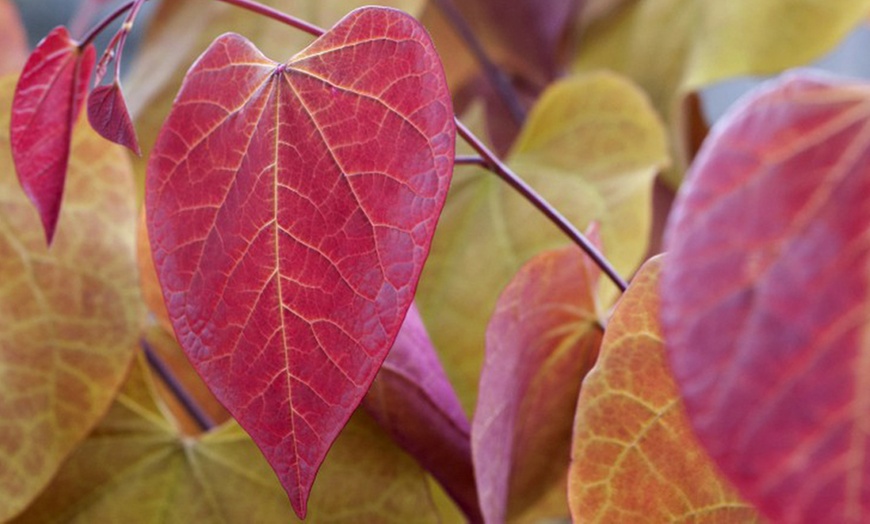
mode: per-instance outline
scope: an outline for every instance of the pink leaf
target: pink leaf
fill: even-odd
[[[439,481],[445,490],[473,522],[480,521],[478,502],[471,459],[470,436],[470,424],[439,360],[417,309],[412,305],[393,346],[363,402],[365,408],[404,450],[410,454]]]
[[[525,265],[500,296],[486,333],[486,357],[481,375],[480,390],[472,426],[472,453],[482,510],[486,523],[501,523],[528,507],[557,480],[565,476],[570,455],[572,425],[581,382],[596,360],[603,330],[598,322],[595,300],[599,271],[577,246],[541,253]]]
[[[870,347],[868,343],[868,308],[870,271],[870,85],[799,73],[767,85],[746,99],[716,126],[698,156],[676,204],[665,235],[669,254],[663,271],[661,319],[672,366],[696,434],[720,468],[765,515],[777,522],[863,522],[870,519],[870,438],[866,429],[870,423]]]
[[[191,69],[157,141],[149,164],[146,197],[149,231],[157,271],[178,340],[216,396],[251,435],[277,473],[299,515],[304,516],[310,487],[328,448],[363,397],[393,342],[412,299],[451,177],[455,137],[452,109],[441,64],[425,30],[410,16],[387,8],[364,8],[353,12],[287,63],[275,64],[239,35],[226,34],[215,41]]]
[[[39,212],[48,244],[52,240],[58,219],[69,157],[72,129],[82,108],[95,60],[95,49],[89,44],[82,52],[64,27],[57,27],[40,42],[29,58],[20,77],[13,100],[10,129],[13,158],[22,187]]]
[[[131,118],[119,84],[115,82],[110,85],[95,87],[88,97],[88,116],[91,126],[102,136],[108,140],[124,146],[141,157],[141,152]]]

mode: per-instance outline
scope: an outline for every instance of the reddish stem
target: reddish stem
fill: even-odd
[[[133,6],[137,0],[131,0],[120,6],[91,29],[82,39],[78,46],[79,49],[84,49],[88,45],[104,30]]]
[[[217,0],[219,1],[239,7],[256,13],[293,27],[309,34],[315,37],[321,36],[325,31],[321,28],[315,25],[282,12],[275,9],[252,0]]]
[[[487,168],[506,182],[547,217],[575,243],[588,254],[599,267],[614,283],[622,291],[626,290],[627,284],[600,251],[560,213],[506,165],[494,154],[456,117],[455,121],[458,133],[470,146],[476,150],[487,163]]]
[[[134,0],[135,2],[126,20],[119,32],[120,34],[115,60],[115,82],[119,82],[121,74],[121,65],[123,50],[128,36],[131,30],[136,17],[141,8],[147,0]]]
[[[460,155],[455,157],[454,165],[459,165],[478,166],[483,167],[489,169],[489,163],[483,158],[479,156],[467,155]]]

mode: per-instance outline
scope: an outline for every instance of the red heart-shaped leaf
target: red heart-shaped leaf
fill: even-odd
[[[864,522],[870,518],[870,463],[866,451],[870,445],[868,306],[870,298],[870,111],[868,85],[800,73],[767,85],[732,110],[714,129],[701,150],[676,203],[666,234],[669,255],[663,270],[661,319],[672,367],[696,433],[720,468],[765,515],[777,522]]]
[[[216,40],[191,69],[157,141],[149,164],[146,197],[149,231],[157,272],[178,340],[213,392],[252,436],[280,478],[299,516],[304,515],[311,483],[329,447],[369,387],[398,332],[412,299],[452,174],[455,136],[451,103],[440,61],[423,26],[406,14],[387,8],[364,8],[353,12],[286,64],[267,59],[245,39],[231,33]]]
[[[95,61],[95,50],[91,44],[82,51],[63,26],[56,28],[40,42],[28,59],[18,83],[13,100],[10,128],[13,158],[20,182],[25,192],[37,208],[45,231],[47,242],[51,243],[59,214],[70,151],[72,130],[84,102],[89,80]]]

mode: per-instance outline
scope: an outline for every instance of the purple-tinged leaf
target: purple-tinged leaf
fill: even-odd
[[[572,425],[581,382],[596,360],[603,330],[598,320],[595,296],[600,272],[576,246],[541,253],[524,266],[501,295],[487,330],[486,357],[481,377],[479,397],[472,425],[472,452],[480,500],[485,522],[497,524],[520,512],[545,493],[548,487],[566,474],[570,453]]]
[[[38,210],[45,232],[46,240],[50,244],[53,238],[60,210],[70,151],[72,130],[83,105],[95,59],[95,52],[92,44],[81,50],[64,27],[57,27],[40,42],[29,58],[19,80],[13,100],[10,127],[13,158],[21,185]]]
[[[109,85],[99,86],[93,89],[88,98],[88,118],[91,125],[98,133],[106,139],[126,147],[141,157],[141,150],[139,146],[134,127],[118,81]]]
[[[412,456],[439,481],[444,489],[473,522],[481,520],[471,459],[470,424],[438,358],[416,307],[412,305],[389,353],[362,404],[395,441]]]

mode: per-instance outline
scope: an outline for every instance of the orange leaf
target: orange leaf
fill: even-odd
[[[617,306],[606,330],[598,362],[586,378],[579,399],[575,423],[572,459],[569,477],[569,499],[574,522],[751,522],[758,519],[754,509],[739,499],[734,490],[716,471],[711,461],[696,441],[688,422],[676,385],[668,370],[658,321],[659,299],[656,289],[662,258],[658,257],[648,262],[640,271]]]

